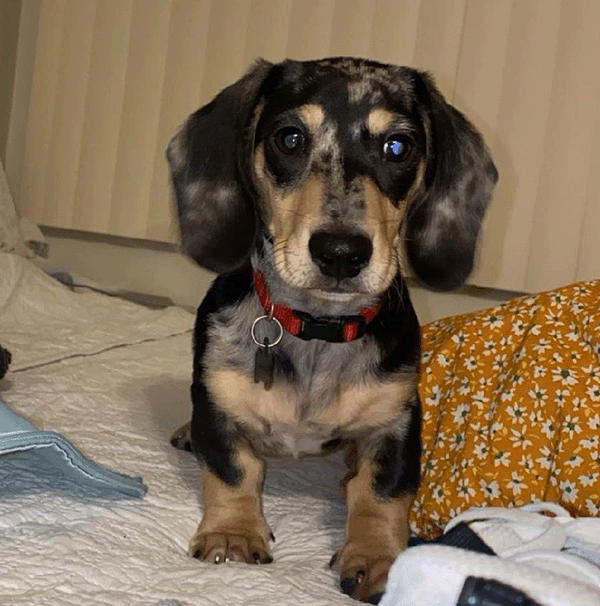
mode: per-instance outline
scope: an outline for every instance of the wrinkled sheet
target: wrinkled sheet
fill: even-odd
[[[109,501],[70,480],[31,466],[31,461],[16,454],[0,457],[0,604],[68,606],[144,606],[169,599],[200,606],[233,604],[280,606],[303,604],[318,606],[355,603],[340,593],[328,563],[343,534],[344,504],[338,486],[344,468],[339,457],[270,464],[265,490],[265,513],[278,541],[273,545],[274,563],[264,567],[232,563],[218,566],[200,563],[186,555],[187,544],[201,516],[198,466],[192,455],[169,446],[170,433],[189,418],[190,339],[194,316],[180,309],[151,310],[92,292],[74,293],[45,275],[26,260],[0,252],[0,343],[12,350],[14,361],[6,378],[0,384],[0,398],[43,430],[60,432],[96,463],[142,478],[149,491],[143,500]]]

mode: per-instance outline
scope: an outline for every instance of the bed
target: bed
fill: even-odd
[[[328,568],[329,559],[342,540],[345,508],[338,482],[345,472],[341,456],[270,463],[264,495],[265,513],[277,539],[273,547],[274,563],[264,566],[202,564],[186,555],[187,544],[201,516],[198,464],[192,455],[169,446],[170,433],[190,418],[191,334],[194,316],[180,308],[151,309],[85,288],[69,288],[27,260],[27,252],[0,172],[0,343],[12,351],[13,359],[9,373],[0,383],[0,400],[44,432],[59,432],[91,460],[107,468],[131,476],[140,476],[148,492],[141,498],[107,494],[19,452],[0,456],[0,603],[13,606],[47,604],[54,606],[128,606],[241,604],[267,606],[353,604],[338,588],[336,576]],[[553,293],[518,299],[499,309],[442,320],[425,328],[423,377],[420,387],[424,408],[423,485],[414,508],[412,525],[426,536],[436,536],[455,513],[474,505],[517,505],[530,500],[555,500],[581,516],[600,513],[600,473],[596,473],[600,418],[600,280]],[[572,392],[560,406],[554,406],[556,431],[521,452],[522,444],[514,444],[515,400],[525,404],[534,416],[543,403],[536,394],[558,390]],[[540,360],[540,328],[548,328],[548,364],[555,364],[557,352],[563,352],[561,370],[542,377],[528,359]],[[522,459],[511,466],[498,460],[498,453],[509,447]],[[527,470],[527,487],[514,486],[516,464]],[[489,428],[472,417],[485,404]],[[535,389],[514,378],[530,370]],[[464,405],[465,384],[475,376],[477,381]],[[577,401],[579,424],[574,428],[570,406]],[[554,445],[554,460],[544,454],[548,440]],[[484,361],[476,372],[469,364],[471,359]],[[562,310],[563,323],[555,317],[559,306]]]

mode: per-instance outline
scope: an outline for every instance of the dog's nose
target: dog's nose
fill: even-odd
[[[309,251],[314,262],[323,274],[337,279],[350,278],[357,276],[370,260],[373,250],[371,240],[366,236],[358,234],[338,233],[321,231],[313,233],[309,241]]]

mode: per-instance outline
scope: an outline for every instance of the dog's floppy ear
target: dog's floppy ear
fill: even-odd
[[[472,271],[477,240],[482,220],[498,176],[497,171],[481,135],[461,113],[448,104],[427,74],[414,71],[414,89],[426,136],[426,167],[421,190],[409,204],[405,222],[405,245],[409,263],[417,278],[427,286],[436,290],[448,290],[460,286]]]
[[[167,155],[176,200],[181,240],[185,252],[200,265],[214,272],[222,273],[234,270],[247,260],[254,242],[257,226],[257,217],[247,177],[243,173],[252,153],[254,130],[254,113],[260,98],[260,89],[273,64],[260,60],[239,80],[219,93],[212,101],[192,114],[169,143]]]

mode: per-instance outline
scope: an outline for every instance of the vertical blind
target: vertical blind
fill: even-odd
[[[257,56],[275,61],[287,57],[303,59],[332,55],[355,55],[431,70],[447,98],[472,119],[489,142],[501,176],[487,220],[473,284],[530,292],[600,275],[600,2],[592,0],[270,0],[24,0],[18,54],[32,59],[18,61],[7,153],[7,172],[20,213],[44,225],[136,238],[168,241],[175,238],[164,152],[167,141],[184,117],[242,74]]]

